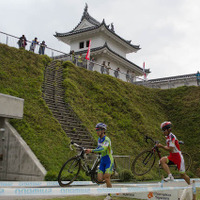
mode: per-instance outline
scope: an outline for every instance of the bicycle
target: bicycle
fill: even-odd
[[[131,170],[135,175],[140,176],[144,175],[150,171],[153,167],[155,163],[156,158],[156,154],[158,157],[160,161],[161,157],[161,153],[159,149],[159,148],[155,145],[159,143],[158,141],[154,141],[151,137],[147,136],[145,136],[145,139],[148,144],[148,140],[152,141],[154,145],[152,149],[146,150],[145,150],[139,154],[137,156],[134,160],[132,164]],[[191,156],[187,153],[183,153],[182,151],[183,158],[184,156],[185,166],[185,170],[187,171],[190,169],[192,162]],[[175,167],[176,171],[177,170],[177,166],[175,165],[170,165],[170,167]],[[184,142],[183,141],[179,141],[179,144],[184,144]]]
[[[101,157],[98,155],[93,164],[91,168],[90,169],[89,163],[86,159],[86,155],[84,147],[81,146],[73,142],[70,143],[70,148],[73,150],[71,147],[73,145],[81,150],[80,151],[77,156],[75,156],[66,161],[62,167],[59,173],[58,178],[58,182],[61,187],[65,187],[70,185],[72,182],[76,180],[80,172],[81,168],[86,172],[86,175],[91,177],[92,182],[94,182],[98,184],[102,184],[106,182],[104,181],[98,181],[97,177],[97,173],[100,162]]]

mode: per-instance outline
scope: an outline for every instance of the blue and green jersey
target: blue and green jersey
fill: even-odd
[[[100,169],[99,167],[100,172],[107,173],[112,173],[113,167],[113,158],[112,154],[111,143],[110,139],[106,136],[102,137],[104,138],[99,138],[98,141],[98,147],[96,149],[92,149],[92,152],[97,153],[101,153],[101,160]]]

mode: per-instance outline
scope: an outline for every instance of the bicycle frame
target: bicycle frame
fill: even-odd
[[[100,160],[101,158],[100,153],[97,157],[93,163],[91,168],[90,169],[87,159],[86,161],[87,157],[85,151],[85,149],[77,144],[73,142],[72,143],[71,141],[70,146],[71,144],[81,149],[81,151],[79,155],[78,154],[77,158],[78,156],[81,161],[81,166],[84,171],[85,171],[87,176],[91,176],[91,179],[93,174],[94,172],[95,174],[94,170],[97,164]],[[71,147],[71,146],[69,147],[73,150]]]
[[[152,149],[153,152],[155,153],[156,152],[159,158],[160,161],[161,157],[161,152],[160,152],[158,147],[155,145],[159,143],[159,141],[154,141],[151,137],[147,136],[145,136],[145,139],[148,144],[148,140],[150,140],[155,144],[153,148]],[[182,141],[178,141],[180,142],[178,143],[183,145],[185,143]],[[177,166],[175,165],[170,165],[168,166],[175,167],[177,170]],[[182,156],[184,154],[186,154],[182,152]],[[160,163],[159,161],[159,165],[160,167]]]
[[[158,146],[157,148],[157,143],[158,145],[159,141],[154,141],[151,137],[147,136],[145,136],[145,139],[148,144],[148,140],[150,140],[155,144],[153,148],[152,149],[153,152],[155,153],[156,152],[160,160],[161,158],[161,151],[160,153]]]

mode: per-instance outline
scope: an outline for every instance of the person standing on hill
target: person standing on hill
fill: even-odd
[[[25,35],[22,35],[22,37],[20,37],[17,43],[18,43],[19,47],[20,48],[24,48],[24,50],[27,44],[27,41]]]
[[[44,55],[45,49],[47,45],[46,46],[45,41],[42,41],[41,45],[40,43],[39,53],[40,55]]]
[[[80,53],[78,57],[78,61],[77,65],[80,67],[83,67],[83,60],[82,53]]]
[[[119,73],[120,71],[119,66],[114,72],[115,77],[118,78],[119,78]]]
[[[74,63],[72,64],[76,64],[76,59],[74,50],[73,49],[70,53],[71,61]]]
[[[89,70],[92,71],[93,71],[94,65],[94,63],[95,61],[93,56],[89,63]]]
[[[101,71],[101,74],[105,74],[104,73],[106,66],[105,61],[102,62],[104,63],[102,63],[100,71]]]
[[[40,43],[37,41],[37,37],[35,37],[34,41],[33,39],[30,47],[30,50],[28,50],[34,52],[36,45]]]
[[[112,154],[111,144],[111,140],[106,136],[106,132],[107,128],[106,124],[102,123],[98,123],[95,128],[99,137],[98,142],[98,147],[95,149],[87,149],[84,151],[88,154],[89,153],[101,153],[101,160],[98,173],[98,180],[101,181],[105,180],[107,188],[108,187],[112,187],[111,181],[110,178],[114,168],[114,162]],[[105,198],[107,199],[111,199],[110,194]]]
[[[197,82],[197,86],[200,86],[200,75],[199,71],[197,71],[196,78]]]
[[[172,123],[168,121],[166,121],[161,124],[161,128],[165,137],[166,137],[166,143],[167,145],[165,146],[159,143],[157,146],[158,148],[162,148],[167,151],[171,153],[170,154],[168,157],[163,157],[160,159],[160,163],[163,169],[167,172],[168,176],[168,177],[163,180],[167,182],[169,181],[173,181],[174,179],[174,178],[171,173],[168,165],[177,165],[177,167],[180,173],[181,177],[182,178],[186,181],[189,186],[190,184],[190,180],[189,176],[186,175],[185,170],[185,165],[183,156],[180,149],[179,142],[175,135],[171,132],[172,128]]]

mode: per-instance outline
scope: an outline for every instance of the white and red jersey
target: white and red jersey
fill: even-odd
[[[176,164],[180,172],[185,172],[185,168],[184,159],[181,152],[178,140],[174,134],[170,133],[166,138],[166,143],[168,147],[174,147],[174,148],[173,152],[170,152],[170,156],[169,154],[168,159],[174,163],[175,164]]]
[[[166,143],[168,147],[174,147],[174,151],[172,152],[169,153],[171,154],[177,153],[181,152],[180,148],[179,143],[176,137],[173,133],[170,133],[166,138]]]

